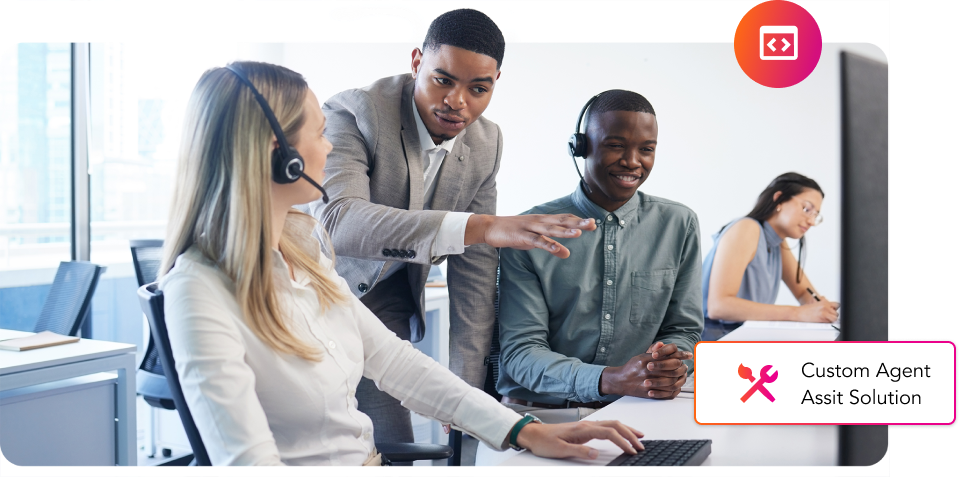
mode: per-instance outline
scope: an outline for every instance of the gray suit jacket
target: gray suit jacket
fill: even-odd
[[[330,197],[329,205],[318,201],[309,205],[309,213],[318,219],[330,234],[336,254],[336,269],[357,296],[364,296],[378,283],[387,260],[406,261],[410,287],[418,301],[419,330],[413,329],[413,341],[418,340],[417,331],[423,331],[424,300],[423,292],[431,264],[431,249],[446,211],[496,214],[496,179],[502,151],[502,135],[497,125],[481,117],[462,132],[438,172],[437,185],[432,203],[425,205],[422,156],[412,102],[414,82],[412,75],[404,74],[382,79],[365,88],[346,90],[324,102],[323,109],[327,119],[326,135],[334,146],[326,163],[324,186]],[[450,369],[474,387],[482,387],[486,373],[485,357],[489,354],[494,316],[495,284],[498,259],[497,250],[487,245],[471,245],[464,254],[438,258],[435,263],[448,259],[448,283],[450,298]]]

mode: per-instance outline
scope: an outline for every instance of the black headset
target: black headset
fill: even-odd
[[[607,91],[604,91],[590,98],[581,110],[577,120],[575,133],[571,135],[568,141],[568,151],[573,160],[576,169],[581,179],[581,183],[588,193],[592,193],[591,189],[585,181],[583,176],[576,161],[576,157],[585,158],[587,154],[587,137],[585,133],[581,133],[581,128],[584,117],[589,107],[602,95]]]
[[[266,100],[243,73],[232,65],[228,65],[224,68],[235,74],[241,82],[248,86],[262,109],[278,141],[278,147],[273,151],[271,160],[272,168],[272,181],[281,184],[287,184],[295,182],[302,177],[315,187],[321,191],[324,204],[330,202],[327,193],[320,185],[304,173],[304,162],[302,157],[296,149],[289,145],[278,121]]]

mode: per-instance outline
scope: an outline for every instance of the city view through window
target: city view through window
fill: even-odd
[[[92,320],[93,338],[139,343],[145,333],[135,292],[136,284],[129,248],[129,239],[163,238],[173,181],[185,107],[193,86],[205,70],[244,57],[244,46],[235,44],[197,45],[115,43],[90,45],[90,113],[87,126],[89,145],[91,261],[107,267],[95,293]],[[71,44],[19,44],[0,46],[0,208],[0,327],[32,330],[60,261],[70,260],[71,174]]]

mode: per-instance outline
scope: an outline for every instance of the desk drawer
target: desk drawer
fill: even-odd
[[[65,465],[78,466],[82,465],[111,466],[116,465],[116,394],[117,376],[111,373],[98,373],[92,375],[47,383],[0,392],[0,444],[4,457],[14,464],[24,466],[34,465],[53,466]]]

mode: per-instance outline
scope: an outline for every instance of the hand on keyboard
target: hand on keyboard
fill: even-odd
[[[644,448],[638,438],[643,437],[642,433],[618,421],[580,421],[571,423],[555,424],[530,424],[523,427],[517,437],[517,444],[540,457],[557,458],[576,457],[586,459],[596,459],[599,454],[597,450],[582,444],[594,439],[603,439],[608,440],[616,444],[628,454],[635,454]]]

